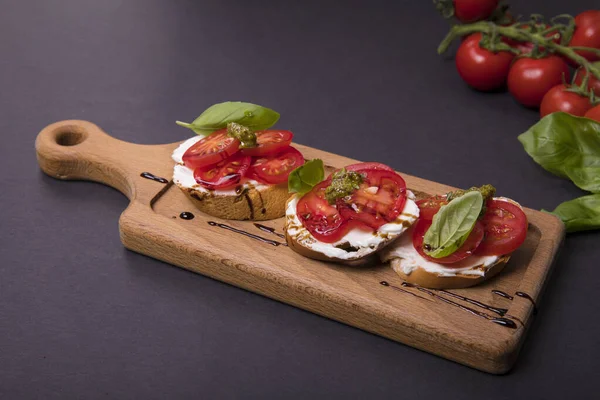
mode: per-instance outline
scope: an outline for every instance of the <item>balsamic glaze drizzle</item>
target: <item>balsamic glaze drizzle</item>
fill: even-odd
[[[274,246],[286,246],[288,244],[275,241],[268,239],[262,237],[224,224],[212,221],[208,221],[209,226],[213,226],[228,230],[254,239]]]
[[[193,213],[189,212],[183,212],[178,216],[182,219],[186,220],[190,220],[194,218],[195,217]]]
[[[495,317],[493,316],[463,305],[447,298],[439,295],[432,291],[422,287],[406,282],[402,282],[401,286],[413,288],[427,294],[448,304],[490,321],[502,326],[513,329],[518,328],[515,322],[507,318],[501,317]],[[401,289],[388,283],[384,281],[381,284],[392,288]]]
[[[523,292],[518,291],[514,294],[517,296],[524,298],[528,300],[532,303],[533,307],[533,314],[536,315],[538,311],[537,306],[533,298],[528,294]]]
[[[166,184],[167,182],[168,184],[168,180],[164,178],[156,176],[148,172],[142,172],[140,175],[141,177],[155,181]]]
[[[400,291],[404,293],[409,294],[415,297],[417,297],[428,301],[432,301],[430,299],[426,298],[414,293],[399,287],[392,285],[391,285],[386,281],[381,281],[380,284],[384,286],[389,287],[395,290]]]
[[[283,239],[285,239],[285,235],[281,234],[276,232],[275,228],[269,227],[258,223],[254,223],[255,227],[258,228],[258,229],[268,233],[273,234]]]
[[[494,307],[490,305],[480,302],[479,301],[462,296],[455,293],[440,289],[439,292],[442,292],[452,297],[457,298],[471,304],[487,310],[495,313],[503,317],[508,311],[508,309]]]
[[[510,300],[513,300],[513,296],[510,295],[502,291],[498,290],[491,290],[492,293],[500,296]]]

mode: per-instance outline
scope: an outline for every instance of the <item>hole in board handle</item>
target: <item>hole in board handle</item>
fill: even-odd
[[[72,130],[67,130],[56,133],[56,143],[61,146],[73,146],[78,144],[84,141],[86,137],[84,133]]]

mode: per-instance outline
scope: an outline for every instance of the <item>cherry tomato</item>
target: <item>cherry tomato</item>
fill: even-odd
[[[589,98],[567,90],[569,86],[562,84],[557,85],[547,92],[542,101],[540,108],[540,117],[542,118],[547,115],[555,112],[562,111],[577,116],[583,116],[592,106]]]
[[[240,153],[251,156],[260,156],[278,153],[280,151],[284,148],[290,145],[293,137],[293,132],[282,130],[265,130],[255,132],[257,139],[257,146],[252,148],[244,148],[240,149]]]
[[[341,239],[348,231],[354,227],[354,223],[350,223],[342,217],[335,206],[329,204],[325,196],[325,190],[331,181],[326,180],[317,185],[300,199],[297,205],[296,211],[299,219],[303,225],[317,240],[327,243],[332,243]]]
[[[595,93],[596,97],[600,97],[600,80],[591,75],[589,78],[587,87]],[[584,78],[589,73],[585,70],[581,66],[576,72],[574,80],[574,84],[580,86]],[[600,62],[593,63],[596,68],[600,69]]]
[[[403,209],[406,199],[406,184],[402,177],[396,173],[391,171],[370,169],[372,170],[360,170],[365,176],[363,181],[359,188],[348,198],[338,199],[336,205],[342,216],[346,219],[358,220],[374,229],[378,229],[381,226],[396,219]]]
[[[462,79],[470,86],[481,91],[489,91],[498,89],[504,86],[507,78],[514,55],[509,52],[499,52],[495,54],[478,46],[482,36],[479,32],[466,37],[459,47],[456,54],[455,59],[457,70]]]
[[[587,118],[600,122],[600,105],[598,105],[587,111],[587,112],[584,116]]]
[[[479,221],[476,222],[471,232],[461,247],[453,253],[448,256],[440,258],[434,258],[426,254],[423,248],[423,239],[425,234],[433,222],[419,218],[413,232],[413,246],[422,257],[430,261],[442,264],[450,264],[455,263],[470,256],[478,248],[484,237],[484,225]],[[448,267],[452,267],[452,265],[448,265]]]
[[[589,10],[576,15],[575,20],[576,28],[570,41],[568,46],[577,47],[588,47],[598,49],[600,49],[600,10]],[[590,61],[600,60],[600,55],[587,51],[582,51],[580,50],[576,52]]]
[[[489,255],[502,255],[509,254],[518,248],[525,241],[528,225],[527,217],[520,207],[508,201],[492,199],[486,203],[487,208],[486,212],[481,221],[483,223],[485,231],[485,238],[477,248],[473,254],[484,256]]]
[[[454,16],[460,21],[464,23],[468,23],[486,19],[491,15],[498,5],[499,0],[453,0],[454,6]]]
[[[301,153],[293,147],[289,146],[282,151],[274,155],[267,155],[254,158],[250,168],[249,176],[261,182],[269,184],[278,184],[286,182],[291,171],[304,164],[304,159]]]
[[[503,38],[502,40],[506,43],[515,48],[519,50],[522,55],[530,54],[534,47],[534,44],[530,42],[520,42],[516,40],[509,38]],[[552,38],[552,41],[558,44],[560,43],[560,35],[556,35],[556,31],[550,32],[545,35],[546,38]],[[550,25],[546,24],[535,24],[536,32],[539,32],[546,29],[550,28]],[[520,24],[519,28],[532,32],[533,30],[530,24],[526,23],[527,24]],[[540,47],[540,51],[544,51],[544,47]]]
[[[436,195],[428,198],[417,201],[416,203],[420,210],[419,217],[421,219],[432,221],[433,217],[439,210],[442,206],[448,204],[448,202],[445,196]]]
[[[252,159],[250,156],[245,156],[239,153],[237,153],[232,156],[216,164],[196,168],[194,171],[194,177],[197,183],[208,189],[217,189],[226,188],[237,184],[249,169]]]
[[[515,99],[520,103],[528,107],[539,107],[545,94],[553,87],[565,81],[569,81],[569,70],[568,66],[562,58],[557,56],[552,55],[541,59],[523,58],[517,59],[512,66],[508,75],[508,89]]]
[[[188,168],[192,169],[218,163],[236,153],[239,149],[240,143],[238,140],[227,135],[227,130],[223,129],[213,133],[198,141],[185,152],[182,158],[184,163]]]

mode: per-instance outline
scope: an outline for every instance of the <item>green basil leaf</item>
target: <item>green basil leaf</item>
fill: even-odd
[[[518,137],[528,154],[545,169],[554,174],[572,180],[574,184],[583,189],[595,193],[600,193],[600,123],[587,118],[577,117],[558,111],[547,116]]]
[[[293,170],[288,177],[288,191],[291,193],[295,193],[304,194],[310,191],[314,186],[323,181],[324,177],[324,168],[323,161],[319,159],[315,159],[308,161],[303,165]]]
[[[560,218],[565,225],[567,232],[575,232],[596,229],[600,229],[600,194],[594,194],[581,197],[561,203],[552,213]]]
[[[271,127],[279,120],[280,114],[270,109],[250,103],[242,102],[224,102],[213,105],[207,109],[191,123],[176,121],[178,125],[191,129],[199,135],[207,135],[217,130],[225,128],[229,122],[234,122],[247,127],[253,130],[263,130]]]
[[[442,206],[438,212],[434,217],[431,225],[424,237],[424,242],[425,253],[434,258],[441,258],[452,254],[462,246],[471,232],[479,216],[483,206],[483,195],[478,191],[471,191],[451,201],[446,205]]]

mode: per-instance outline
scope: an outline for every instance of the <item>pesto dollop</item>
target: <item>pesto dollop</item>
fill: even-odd
[[[227,125],[227,132],[229,136],[239,140],[241,143],[240,147],[245,148],[256,147],[257,143],[256,134],[249,128],[243,125],[233,122],[229,122]]]
[[[488,200],[494,197],[496,192],[496,188],[490,184],[488,184],[478,187],[472,187],[466,190],[459,190],[452,192],[447,193],[447,201],[451,201],[456,198],[460,197],[469,192],[477,191],[481,193],[483,197],[484,203]]]
[[[363,176],[359,173],[351,171],[347,171],[344,167],[342,169],[334,173],[330,184],[325,191],[325,196],[329,204],[334,204],[337,199],[351,195],[354,191],[359,189],[363,181]]]

